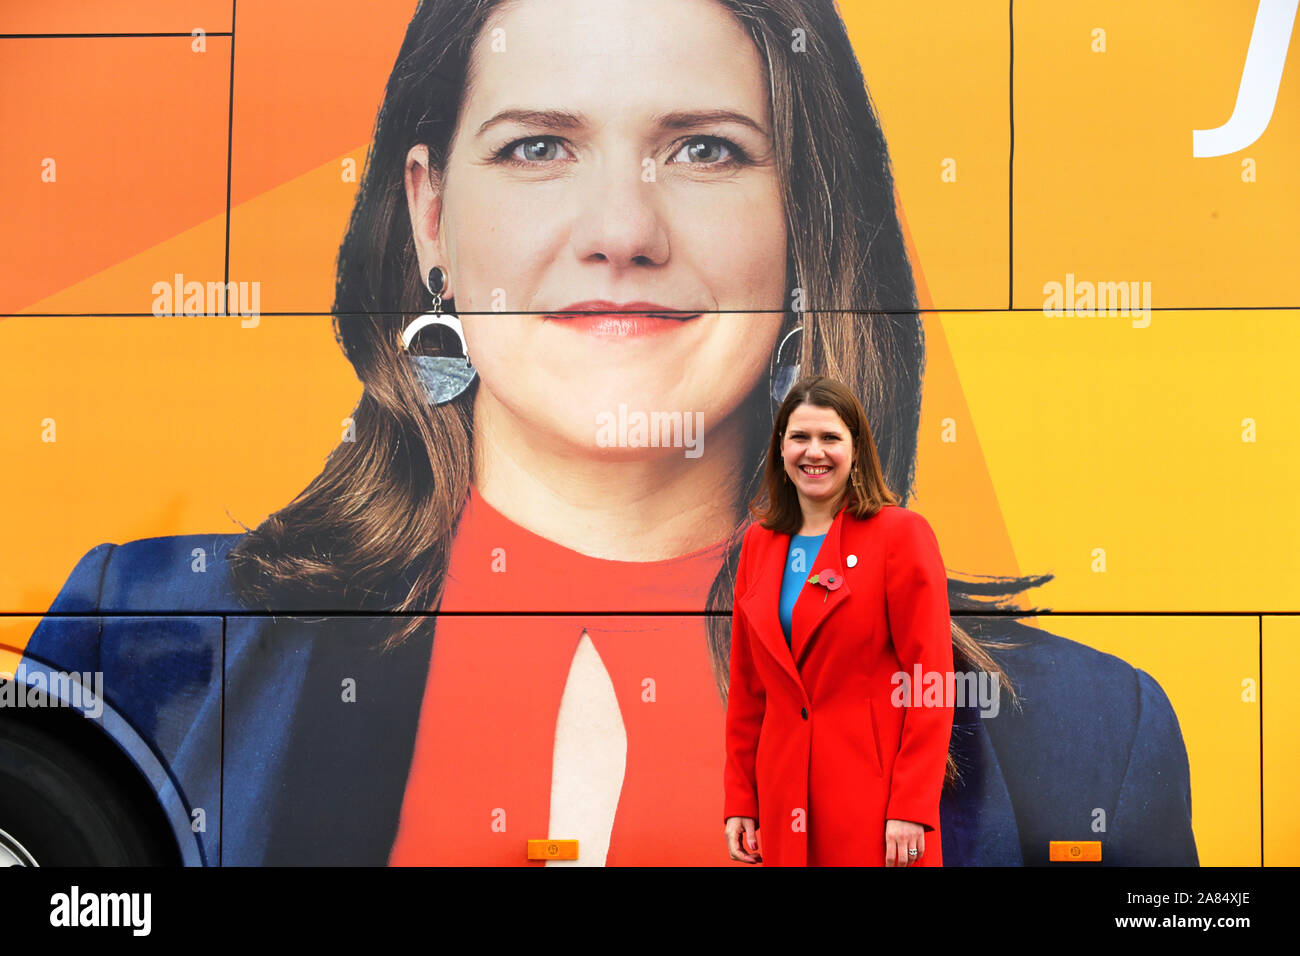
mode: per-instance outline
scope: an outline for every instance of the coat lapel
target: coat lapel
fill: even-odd
[[[849,520],[847,510],[842,507],[835,517],[805,579],[828,569],[834,572],[842,584],[835,590],[830,590],[822,584],[804,584],[792,612],[791,647],[796,664],[801,666],[808,653],[808,649],[822,625],[839,606],[849,599],[851,592],[846,576],[842,553],[843,528],[845,521]]]
[[[834,518],[808,577],[828,567],[839,575],[842,583],[838,590],[830,591],[820,585],[805,585],[792,611],[791,644],[787,646],[778,616],[780,592],[791,535],[781,532],[764,532],[761,554],[757,555],[760,569],[758,577],[740,599],[741,608],[762,643],[803,693],[803,686],[796,664],[804,658],[813,639],[829,616],[850,597],[851,591],[843,575],[842,542],[846,511],[842,508]]]
[[[757,555],[759,571],[757,578],[739,599],[740,612],[745,615],[752,631],[802,694],[804,690],[779,622],[779,594],[784,561],[790,538],[789,534],[761,529],[761,551]]]
[[[276,786],[264,865],[385,865],[395,838],[413,751],[432,649],[432,636],[424,630],[391,651],[380,651],[375,640],[398,621],[393,618],[336,617],[328,619],[311,641],[307,668],[285,754],[275,767]],[[346,678],[354,681],[355,701],[343,702],[340,685]]]

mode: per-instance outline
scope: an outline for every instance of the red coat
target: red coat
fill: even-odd
[[[760,849],[765,865],[884,865],[886,819],[910,820],[926,826],[924,866],[942,865],[939,804],[953,720],[953,699],[924,682],[929,674],[951,675],[953,662],[946,573],[934,532],[921,514],[891,504],[864,521],[840,509],[807,576],[830,567],[842,577],[838,590],[806,583],[793,609],[790,648],[778,619],[778,599],[791,536],[753,525],[746,531],[739,560],[733,614],[724,780],[724,817],[749,816],[758,820]],[[909,701],[924,699],[926,706],[895,706],[902,693],[893,675],[907,673]],[[918,663],[927,697],[912,686]]]

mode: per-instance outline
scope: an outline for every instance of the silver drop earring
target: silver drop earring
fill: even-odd
[[[781,352],[789,338],[796,333],[802,333],[802,326],[797,326],[783,338],[775,353],[774,364],[770,364],[770,393],[773,399],[777,404],[781,403],[792,386],[799,377],[800,367],[799,363],[781,365]]]
[[[441,312],[442,294],[446,287],[447,274],[440,267],[434,266],[429,272],[425,284],[434,299],[430,310],[416,319],[403,330],[401,337],[401,350],[408,353],[410,344],[418,332],[427,326],[440,325],[451,329],[461,342],[463,357],[408,355],[408,359],[426,394],[429,404],[438,405],[450,402],[466,391],[476,377],[476,370],[471,364],[461,322],[455,315]]]

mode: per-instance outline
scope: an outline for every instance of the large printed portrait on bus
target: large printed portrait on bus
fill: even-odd
[[[159,224],[88,236],[123,246],[90,273],[29,282],[0,327],[23,426],[10,432],[15,460],[31,463],[23,495],[46,504],[5,533],[12,617],[0,641],[29,684],[57,672],[102,673],[107,731],[148,781],[186,862],[214,864],[717,865],[728,863],[722,816],[723,732],[737,555],[761,487],[774,413],[793,380],[817,373],[845,382],[864,404],[889,488],[934,524],[947,562],[955,670],[974,676],[957,708],[941,807],[945,865],[1040,865],[1079,847],[1116,866],[1243,862],[1227,821],[1260,810],[1257,697],[1264,615],[1295,595],[1292,576],[1186,563],[1177,545],[1218,533],[1203,508],[1227,508],[1207,477],[1300,460],[1238,461],[1250,418],[1294,437],[1279,386],[1283,368],[1258,359],[1298,342],[1285,314],[1256,310],[1237,358],[1213,344],[1223,304],[1257,307],[1248,274],[1225,280],[1215,311],[1199,311],[1197,269],[1065,224],[1112,199],[1108,184],[1061,173],[1047,104],[1102,95],[1063,78],[1062,57],[1103,87],[1139,69],[1106,42],[1156,43],[1156,14],[1088,4],[1089,14],[998,6],[799,0],[423,0],[338,12],[295,4],[244,10],[224,28],[185,33],[138,69],[195,74],[161,109],[229,134],[229,157],[139,173],[164,195],[184,176],[193,210],[145,208]],[[1270,221],[1297,198],[1289,183],[1269,211],[1236,197],[1238,156],[1197,167],[1173,122],[1150,135],[1176,171],[1153,188],[1153,205],[1225,209]],[[1195,377],[1213,364],[1233,399],[1150,390],[1150,376]],[[1252,18],[1224,8],[1186,34],[1252,31]],[[529,859],[529,841],[578,840],[577,860]],[[85,347],[56,377],[42,349],[57,340]],[[1289,523],[1256,529],[1260,551],[1284,555]],[[55,135],[15,112],[35,150]],[[1281,624],[1267,633],[1282,659],[1293,652]]]

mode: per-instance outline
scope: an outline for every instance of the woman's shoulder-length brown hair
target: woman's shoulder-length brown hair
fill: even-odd
[[[823,375],[809,375],[795,382],[786,395],[777,412],[770,438],[761,489],[749,506],[751,516],[768,530],[794,534],[802,527],[803,517],[797,491],[785,472],[781,447],[791,414],[799,406],[806,404],[833,410],[844,423],[852,439],[853,453],[849,477],[835,510],[845,509],[857,519],[871,518],[885,506],[900,506],[900,499],[887,485],[874,439],[864,408],[852,390],[843,383]]]

